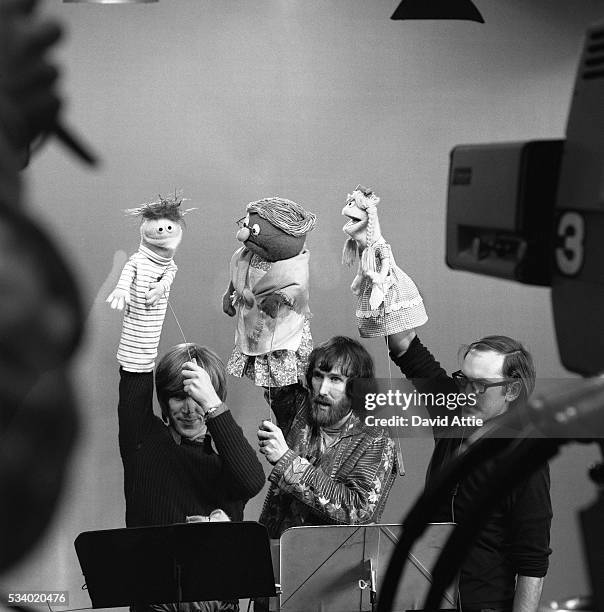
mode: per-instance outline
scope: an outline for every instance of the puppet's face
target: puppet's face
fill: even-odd
[[[164,218],[158,219],[143,219],[140,227],[140,231],[142,242],[148,248],[162,256],[171,257],[173,256],[182,238],[182,227],[179,222]]]
[[[346,204],[342,210],[342,215],[346,216],[349,220],[343,227],[343,231],[355,240],[366,236],[368,220],[368,215],[362,204],[368,199],[361,191],[355,190],[353,193],[348,195]]]
[[[242,226],[237,234],[237,239],[241,242],[251,251],[267,261],[279,261],[293,257],[300,253],[304,244],[305,236],[296,237],[286,233],[255,213],[250,213],[242,221]]]

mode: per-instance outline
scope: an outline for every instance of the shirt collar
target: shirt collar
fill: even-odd
[[[141,242],[139,245],[139,251],[152,261],[158,264],[163,265],[168,264],[174,258],[170,257],[165,257],[156,253],[152,250],[147,247]]]

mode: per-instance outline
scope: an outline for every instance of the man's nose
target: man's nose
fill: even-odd
[[[184,403],[183,410],[184,414],[191,414],[196,411],[195,410],[195,403],[192,398],[187,398]]]
[[[319,390],[319,394],[322,395],[328,395],[329,389],[329,380],[327,379],[322,379]]]

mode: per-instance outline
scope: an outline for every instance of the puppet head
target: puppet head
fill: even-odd
[[[169,258],[173,257],[176,250],[181,241],[184,224],[184,215],[194,209],[181,210],[181,205],[183,198],[176,194],[163,198],[160,194],[157,200],[126,211],[127,214],[141,217],[140,231],[141,243],[152,251],[161,256]]]
[[[353,263],[359,250],[364,250],[367,246],[371,246],[382,237],[377,212],[377,205],[381,199],[373,191],[358,184],[353,193],[348,195],[345,206],[342,210],[342,214],[350,219],[344,226],[343,230],[349,237],[344,247],[343,262],[349,266]]]
[[[249,203],[246,209],[247,215],[242,221],[242,225],[237,234],[237,239],[241,242],[251,251],[265,260],[273,262],[288,259],[297,255],[302,251],[307,233],[313,229],[316,221],[315,215],[307,211],[293,201],[277,197],[263,199]]]

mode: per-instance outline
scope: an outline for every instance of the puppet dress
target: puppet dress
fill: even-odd
[[[281,342],[278,334],[273,333],[273,326],[279,320],[274,320],[260,312],[254,313],[247,310],[240,296],[234,295],[233,304],[237,310],[238,331],[236,335],[236,342],[226,367],[228,373],[235,376],[250,378],[256,386],[269,387],[279,387],[294,384],[304,379],[309,356],[313,348],[310,324],[311,313],[307,310],[298,315],[291,310],[289,318],[293,321],[280,323],[290,328],[290,335],[298,337],[294,343],[298,348],[291,346],[256,354],[250,354],[256,346],[279,346]],[[262,281],[267,282],[272,271],[281,267],[282,262],[269,262],[256,254],[246,253],[247,249],[243,248],[235,252],[231,265],[234,285],[237,289],[236,277],[243,274],[245,287],[253,289]],[[256,315],[256,329],[262,329],[257,338],[244,336],[244,329],[250,327],[250,315]],[[247,273],[242,265],[241,259],[248,258]]]
[[[374,285],[370,277],[364,276],[361,283],[356,312],[357,322],[360,336],[365,338],[385,336],[424,325],[428,319],[422,298],[415,284],[409,276],[395,264],[390,245],[382,239],[373,245],[377,272],[381,271],[384,259],[390,258],[390,270],[382,286]]]

